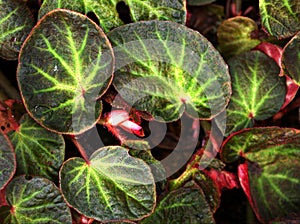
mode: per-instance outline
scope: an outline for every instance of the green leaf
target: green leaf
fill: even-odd
[[[16,162],[15,153],[13,152],[13,148],[8,138],[3,135],[0,132],[0,189],[3,189],[13,176],[15,172],[16,168]]]
[[[206,5],[211,3],[215,1],[216,0],[187,0],[187,4],[191,6],[197,6]]]
[[[112,77],[113,67],[113,58],[111,46],[103,32],[97,25],[85,16],[78,13],[66,10],[57,10],[51,12],[38,23],[21,49],[20,62],[18,67],[17,76],[22,96],[28,113],[39,123],[43,126],[57,132],[69,134],[81,133],[95,125],[100,116],[102,108],[101,104],[98,99],[104,92]]]
[[[291,142],[295,142],[300,145],[300,134],[298,130],[294,129],[287,128],[269,127],[265,127],[263,128],[255,128],[243,130],[230,136],[226,141],[222,148],[221,153],[221,157],[223,161],[227,163],[231,163],[237,161],[239,157],[249,152],[253,149],[259,149],[263,145],[269,146],[273,144],[278,145]]]
[[[105,32],[109,32],[112,28],[119,27],[125,23],[120,19],[119,14],[117,8],[122,6],[122,2],[123,4],[128,6],[130,11],[129,13],[130,17],[133,22],[145,20],[152,20],[156,19],[161,20],[168,20],[176,22],[183,24],[185,23],[185,6],[183,0],[171,0],[167,1],[145,0],[76,0],[66,0],[62,1],[58,0],[44,0],[39,13],[39,18],[40,18],[50,11],[59,8],[63,8],[72,10],[86,14],[93,12],[96,16],[99,21],[101,26]]]
[[[160,201],[155,210],[153,214],[141,222],[143,224],[164,223],[166,224],[173,223],[196,224],[207,224],[214,223],[213,215],[203,193],[199,187],[195,186],[183,187],[169,193]]]
[[[279,38],[283,38],[291,36],[300,30],[300,1],[290,0],[260,0],[259,5],[262,24],[271,35]]]
[[[218,27],[218,31],[217,33],[218,37],[218,41],[220,49],[223,55],[229,58],[235,55],[248,51],[256,46],[260,43],[260,40],[252,38],[253,33],[258,32],[258,27],[255,21],[247,17],[237,16],[226,20]]]
[[[131,157],[125,148],[118,146],[102,147],[92,154],[89,165],[81,158],[72,158],[65,162],[60,172],[60,185],[65,198],[73,208],[86,216],[100,221],[125,220],[137,220],[142,218],[151,213],[155,204],[155,183],[149,167],[142,160]]]
[[[14,0],[0,0],[0,57],[9,60],[17,60],[20,48],[25,39],[34,25],[34,20],[33,16],[30,11],[27,7],[22,1]]]
[[[268,223],[273,220],[281,220],[294,215],[300,216],[299,210],[300,206],[300,197],[299,193],[300,185],[300,175],[299,171],[300,167],[300,131],[295,129],[271,127],[272,128],[255,128],[243,131],[232,136],[226,143],[222,149],[222,157],[225,161],[232,162],[236,160],[240,155],[246,159],[246,164],[248,172],[250,195],[250,201],[256,214],[264,223]]]
[[[282,63],[286,70],[290,78],[291,77],[299,86],[300,84],[300,32],[298,32],[297,35],[294,36],[285,47],[283,53]]]
[[[184,110],[190,115],[196,118],[200,117],[206,119],[212,118],[224,110],[228,102],[231,93],[230,80],[226,65],[217,50],[199,33],[179,24],[163,21],[146,21],[126,25],[115,29],[107,34],[114,47],[114,51],[116,59],[116,70],[113,84],[122,98],[130,105],[141,111],[146,111],[152,114],[157,120],[172,121],[177,120],[182,114]]]
[[[221,193],[218,188],[218,187],[214,181],[206,174],[200,171],[199,171],[195,173],[193,177],[194,180],[204,193],[205,197],[206,200],[209,205],[212,212],[215,213],[220,204],[221,194]]]
[[[156,185],[156,191],[159,192],[163,192],[166,188],[167,183],[166,176],[166,171],[162,163],[154,158],[151,152],[151,148],[148,142],[147,141],[139,140],[127,140],[122,142],[122,146],[129,149],[129,154],[134,157],[141,159],[147,163],[151,169]]]
[[[259,51],[254,51],[252,52],[247,52],[232,58],[228,62],[232,79],[232,87],[233,91],[231,99],[227,109],[227,127],[226,134],[229,134],[247,127],[252,127],[254,123],[254,120],[264,120],[274,115],[281,107],[285,99],[286,92],[285,77],[279,77],[280,70],[275,61]]]
[[[44,178],[39,177],[35,177],[31,179],[26,179],[24,175],[19,177],[14,178],[6,188],[6,197],[10,207],[6,206],[0,208],[0,222],[7,224],[26,224],[33,223],[44,224],[48,223],[65,224],[71,224],[72,222],[71,214],[70,210],[64,201],[59,189],[50,181]]]
[[[46,178],[55,180],[58,175],[58,171],[64,160],[65,151],[65,143],[62,135],[57,134],[49,131],[45,129],[39,125],[26,114],[21,120],[18,130],[9,133],[9,138],[10,138],[15,150],[17,161],[17,174],[23,174],[44,176]]]

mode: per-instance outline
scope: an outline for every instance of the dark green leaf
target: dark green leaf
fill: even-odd
[[[20,122],[20,126],[17,131],[9,132],[9,138],[10,138],[15,150],[17,161],[17,174],[21,174],[36,175],[43,176],[49,179],[55,179],[58,175],[59,169],[63,162],[65,153],[65,143],[63,137],[60,135],[49,131],[45,129],[39,125],[26,114]]]
[[[34,19],[26,5],[22,1],[16,0],[0,0],[0,57],[9,60],[14,60],[18,58],[19,51],[22,44],[27,36],[34,25]]]
[[[230,80],[226,65],[218,52],[201,34],[186,27],[172,22],[158,21],[149,21],[130,24],[115,29],[107,35],[115,47],[114,49],[116,60],[116,71],[113,83],[121,96],[130,106],[134,106],[136,109],[149,112],[158,120],[171,121],[177,120],[182,114],[184,110],[190,115],[196,118],[200,117],[206,119],[214,117],[226,107],[231,93]]]
[[[209,4],[217,0],[187,0],[187,4],[191,6],[199,6]]]
[[[230,136],[225,143],[222,148],[221,157],[224,162],[230,163],[234,162],[238,160],[239,156],[242,156],[247,153],[253,149],[259,149],[263,145],[269,146],[273,144],[278,145],[286,143],[293,142],[300,144],[300,134],[298,130],[294,129],[273,127],[265,127],[263,128],[255,128],[243,130]]]
[[[227,127],[226,134],[229,134],[247,127],[252,127],[254,123],[254,120],[264,120],[274,115],[281,107],[285,99],[286,92],[285,77],[279,77],[280,70],[275,61],[259,51],[254,51],[252,52],[247,52],[232,58],[228,62],[232,79],[232,87],[233,91],[231,99],[227,109]]]
[[[291,36],[295,33],[300,30],[300,1],[296,0],[260,0],[259,5],[262,23],[263,25],[272,36],[279,38],[283,38]]]
[[[283,53],[283,57],[282,62],[290,78],[291,77],[299,86],[300,84],[300,32],[298,32],[297,35],[295,35],[285,47]]]
[[[150,167],[155,181],[156,183],[156,188],[157,192],[160,192],[165,190],[167,182],[166,179],[166,171],[162,163],[154,158],[151,152],[151,148],[148,142],[144,141],[134,140],[127,140],[123,142],[122,141],[122,146],[126,148],[129,148],[129,154],[134,157],[139,158],[146,162]]]
[[[218,187],[214,181],[206,174],[200,171],[196,173],[195,174],[193,178],[196,183],[197,183],[204,193],[206,200],[208,203],[212,212],[215,213],[217,209],[219,206],[221,197],[221,193],[218,188]]]
[[[8,138],[3,135],[0,132],[0,189],[2,189],[9,181],[13,176],[15,172],[16,168],[16,160],[15,155],[13,151],[13,148]]]
[[[73,158],[65,162],[60,172],[60,184],[63,194],[70,205],[78,211],[86,216],[100,221],[119,220],[135,220],[140,219],[151,213],[155,204],[155,183],[149,167],[142,160],[131,157],[125,148],[118,146],[111,146],[102,148],[93,153],[90,159],[90,165],[80,158]]]
[[[57,10],[51,12],[39,22],[23,46],[21,52],[17,75],[18,81],[23,99],[27,110],[34,119],[43,126],[57,132],[64,133],[80,133],[92,127],[97,121],[101,113],[101,104],[98,100],[105,90],[111,79],[113,70],[113,58],[111,46],[103,32],[98,26],[85,16],[78,13],[66,10]]]
[[[35,177],[31,179],[26,179],[24,175],[11,180],[13,181],[6,187],[6,197],[10,207],[6,206],[0,208],[0,222],[7,224],[35,224],[33,223],[42,224],[52,223],[61,224],[71,224],[72,222],[71,214],[70,210],[64,201],[59,189],[53,183],[46,179],[39,177]]]
[[[156,19],[161,20],[168,20],[176,22],[183,24],[185,23],[185,6],[183,0],[171,0],[167,1],[147,0],[115,0],[111,1],[107,0],[66,0],[62,1],[58,0],[44,0],[39,13],[40,18],[48,12],[55,9],[59,8],[63,8],[72,10],[80,12],[84,14],[88,14],[89,12],[93,12],[96,16],[99,21],[101,26],[105,32],[109,31],[113,28],[118,27],[124,24],[122,20],[119,15],[118,8],[128,6],[129,8],[129,15],[128,15],[133,22],[144,20],[152,20]]]
[[[271,127],[273,128],[256,128],[243,131],[234,135],[227,141],[222,150],[222,157],[225,161],[232,162],[236,160],[239,155],[246,159],[246,163],[240,166],[246,167],[247,174],[249,179],[247,185],[242,185],[245,191],[250,191],[248,196],[253,208],[259,219],[265,223],[268,223],[273,220],[283,220],[290,217],[296,216],[300,217],[300,197],[299,193],[300,185],[300,131],[293,129]],[[240,175],[239,173],[240,178],[246,179]]]
[[[143,224],[147,224],[162,223],[167,224],[172,223],[197,224],[207,224],[214,223],[213,215],[203,193],[200,188],[194,186],[189,187],[183,187],[169,193],[160,201],[153,214],[141,222]]]
[[[226,20],[219,26],[217,36],[218,34],[218,41],[220,49],[222,53],[225,57],[229,58],[235,55],[248,51],[256,46],[260,43],[260,40],[252,38],[253,33],[258,31],[258,27],[255,21],[247,17],[237,16]]]

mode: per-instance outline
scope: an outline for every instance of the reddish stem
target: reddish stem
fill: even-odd
[[[75,135],[70,135],[72,141],[79,151],[83,158],[86,162],[89,166],[90,165],[90,161],[86,153],[86,152],[82,146],[77,140]]]

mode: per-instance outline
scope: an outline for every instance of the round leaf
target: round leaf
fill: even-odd
[[[168,20],[176,22],[183,24],[185,23],[185,6],[183,0],[171,0],[167,1],[147,0],[115,0],[111,1],[105,0],[66,0],[62,1],[58,0],[44,0],[39,13],[40,18],[48,12],[55,9],[59,8],[63,8],[72,10],[87,14],[92,11],[96,16],[100,23],[100,24],[104,31],[108,31],[113,28],[118,27],[124,24],[124,23],[120,17],[118,8],[127,6],[129,9],[129,13],[130,19],[134,22],[144,20],[151,20],[155,19],[162,20]]]
[[[60,135],[49,131],[43,128],[39,125],[26,114],[20,121],[20,127],[15,131],[9,133],[9,138],[10,138],[15,150],[17,161],[17,174],[21,174],[36,175],[43,176],[49,179],[54,179],[57,177],[59,169],[62,164],[64,160],[65,148],[65,143],[63,137]]]
[[[214,223],[213,215],[208,204],[205,199],[204,195],[200,188],[194,187],[184,187],[169,193],[160,201],[153,214],[141,222],[142,224],[165,223],[174,223],[197,224],[201,223],[204,224],[209,224]]]
[[[155,183],[149,167],[141,160],[129,156],[128,152],[125,148],[118,146],[111,146],[102,148],[93,153],[90,159],[90,165],[80,158],[72,158],[65,162],[60,172],[60,185],[64,196],[69,204],[75,209],[86,216],[100,221],[125,220],[135,220],[140,219],[151,213],[155,204]]]
[[[227,141],[222,150],[222,156],[225,161],[232,162],[237,159],[238,155],[242,155],[246,159],[246,163],[242,165],[247,167],[248,183],[242,185],[245,191],[251,191],[247,194],[249,199],[258,218],[266,224],[273,220],[281,220],[294,215],[299,215],[300,201],[299,188],[300,190],[300,176],[299,172],[300,166],[300,131],[294,129],[271,127],[273,128],[256,128],[243,131],[234,135]],[[244,173],[239,172],[239,176]]]
[[[295,33],[300,29],[300,1],[290,0],[284,0],[286,1],[278,0],[260,0],[259,3],[260,12],[262,23],[263,25],[272,36],[279,38],[283,38],[291,36]]]
[[[113,83],[119,94],[130,106],[134,106],[136,109],[149,112],[158,120],[171,121],[177,120],[182,114],[184,110],[190,115],[197,118],[209,119],[214,117],[226,107],[231,93],[230,78],[228,74],[227,67],[219,53],[213,47],[201,34],[186,27],[172,22],[158,21],[149,21],[130,24],[117,28],[110,32],[108,36],[114,46],[114,51],[116,59],[116,71]]]
[[[21,176],[12,180],[6,189],[6,197],[10,207],[6,206],[0,208],[0,222],[8,224],[24,224],[35,223],[44,224],[48,223],[67,224],[71,224],[72,222],[71,214],[70,210],[64,201],[59,189],[53,183],[46,179],[39,177],[35,177],[31,179],[26,179],[25,176]]]
[[[101,111],[101,103],[97,100],[104,92],[112,77],[113,65],[113,58],[111,46],[103,32],[97,25],[85,16],[78,13],[66,10],[57,10],[51,12],[41,19],[38,24],[33,30],[23,46],[21,52],[17,74],[18,81],[23,99],[27,110],[34,119],[43,126],[57,132],[64,133],[80,133],[92,127],[98,121]]]
[[[299,85],[300,85],[300,32],[298,32],[297,35],[295,35],[285,47],[284,49],[282,62],[289,76]]]
[[[281,107],[285,100],[286,90],[285,77],[279,77],[280,70],[275,61],[259,51],[254,51],[252,52],[247,52],[235,57],[231,58],[228,62],[232,79],[232,87],[233,91],[231,99],[227,109],[227,128],[226,133],[229,134],[247,127],[252,127],[254,123],[254,120],[264,120],[274,115]]]
[[[15,172],[16,168],[16,160],[15,155],[13,151],[13,148],[8,138],[3,135],[0,132],[0,189],[4,188],[5,186],[13,176]]]
[[[220,49],[224,56],[229,58],[233,56],[247,51],[253,48],[259,44],[260,40],[252,38],[251,34],[257,31],[258,33],[258,27],[255,21],[247,17],[238,16],[226,20],[220,25],[217,32],[219,45]]]
[[[22,1],[14,0],[0,0],[0,57],[9,60],[14,60],[18,58],[19,51],[22,44],[27,36],[34,25],[34,20],[29,9],[27,7]]]

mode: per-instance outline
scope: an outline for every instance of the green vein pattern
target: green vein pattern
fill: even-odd
[[[296,33],[296,32],[300,30],[300,1],[294,0],[260,0],[259,5],[262,24],[271,35],[280,38],[284,38],[289,37]]]
[[[20,61],[17,74],[18,81],[25,104],[27,110],[34,119],[43,126],[57,132],[64,133],[79,133],[84,131],[93,126],[97,121],[101,113],[101,104],[98,99],[106,89],[111,80],[114,61],[111,47],[106,37],[101,29],[94,23],[84,15],[74,12],[66,10],[56,10],[48,14],[34,29],[21,51]]]
[[[156,19],[161,20],[168,20],[176,22],[183,24],[185,23],[185,1],[181,0],[165,0],[161,1],[153,0],[123,0],[125,1],[117,0],[63,0],[65,1],[57,0],[44,0],[39,13],[39,18],[54,9],[61,8],[73,10],[84,14],[88,14],[89,12],[93,12],[99,20],[101,26],[105,32],[107,32],[114,28],[118,27],[124,24],[122,20],[119,18],[119,14],[117,10],[118,4],[122,2],[128,6],[130,10],[130,17],[133,22],[145,20],[152,20]]]
[[[22,1],[14,0],[1,0],[0,3],[0,57],[9,60],[17,60],[20,48],[25,39],[34,25],[34,21],[33,16],[30,11],[27,7]]]
[[[274,220],[282,220],[291,218],[295,215],[299,214],[300,200],[299,190],[300,188],[300,175],[299,171],[300,165],[300,131],[295,129],[272,127],[267,128],[255,128],[246,130],[236,134],[231,137],[222,148],[221,156],[224,161],[229,162],[234,162],[241,156],[246,159],[248,170],[250,193],[254,208],[254,210],[262,222],[268,223]]]
[[[281,107],[285,99],[286,92],[285,77],[279,77],[280,70],[275,61],[259,51],[254,51],[252,52],[247,52],[232,58],[228,61],[232,82],[232,87],[233,91],[231,99],[227,109],[227,126],[226,133],[227,135],[235,131],[237,131],[247,127],[253,127],[255,120],[264,120],[274,115]]]
[[[72,158],[65,162],[60,172],[60,185],[65,198],[71,206],[84,215],[100,221],[125,220],[138,220],[151,213],[155,203],[155,183],[149,166],[141,160],[130,156],[125,148],[118,146],[111,146],[101,148],[94,153],[90,159],[90,165],[80,158]]]
[[[59,224],[71,224],[72,222],[71,213],[69,208],[65,202],[58,188],[50,181],[44,178],[38,177],[34,177],[31,179],[25,178],[25,176],[20,176],[13,179],[7,187],[6,190],[6,198],[10,206],[4,206],[0,208],[0,222],[10,224],[44,224],[48,223]],[[13,207],[14,213],[11,213],[11,207]]]
[[[177,120],[185,110],[191,116],[198,118],[209,119],[214,117],[225,108],[229,100],[231,92],[230,78],[228,73],[227,66],[221,56],[205,38],[197,32],[179,24],[167,21],[146,21],[126,25],[115,29],[108,34],[108,37],[112,43],[116,59],[116,68],[115,77],[113,84],[116,88],[121,96],[128,104],[133,106],[140,110],[150,112],[157,120],[172,121]]]
[[[62,135],[57,134],[45,129],[39,125],[27,115],[25,115],[20,122],[20,126],[17,131],[9,132],[9,137],[13,145],[17,160],[17,174],[37,175],[45,177],[49,179],[53,179],[57,178],[59,169],[63,162],[65,153],[65,143]]]

